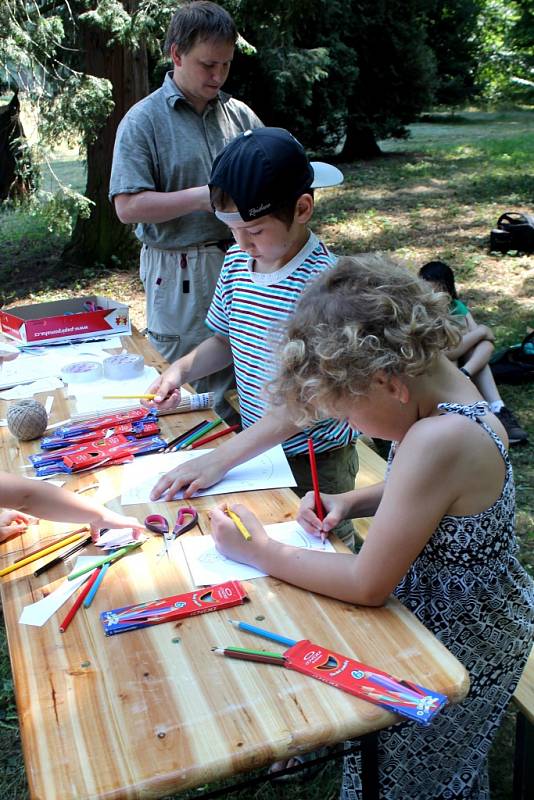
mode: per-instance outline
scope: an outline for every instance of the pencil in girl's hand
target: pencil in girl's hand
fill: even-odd
[[[252,650],[243,648],[231,647],[225,648],[212,648],[212,652],[218,655],[241,660],[253,661],[259,663],[266,663],[284,667],[286,659],[283,655],[266,651]]]
[[[229,427],[210,435],[205,437],[198,440],[194,443],[184,448],[186,450],[195,449],[202,446],[207,443],[233,432],[240,430],[240,425],[233,425]]]
[[[243,523],[237,514],[227,507],[225,510],[225,514],[232,520],[242,535],[245,540],[248,541],[252,539],[252,537],[249,531]]]
[[[313,441],[312,437],[308,437],[308,447],[313,489],[314,493],[315,507],[315,511],[318,518],[322,522],[324,518],[324,511],[321,500],[320,493],[316,461]],[[325,540],[325,534],[321,530],[321,539],[324,548]]]

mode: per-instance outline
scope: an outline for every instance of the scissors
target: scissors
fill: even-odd
[[[174,527],[171,531],[167,518],[158,514],[152,514],[147,516],[144,522],[146,528],[162,536],[164,541],[164,547],[157,556],[159,558],[165,553],[169,559],[169,544],[181,535],[194,527],[198,524],[198,512],[192,507],[184,506],[179,509]],[[186,520],[187,516],[191,519]]]

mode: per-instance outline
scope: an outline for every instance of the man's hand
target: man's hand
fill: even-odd
[[[142,405],[147,408],[160,410],[164,411],[173,409],[177,407],[180,401],[181,397],[180,387],[182,382],[181,375],[181,371],[173,365],[158,377],[146,390],[145,394],[152,394],[156,395],[153,401],[142,400]]]

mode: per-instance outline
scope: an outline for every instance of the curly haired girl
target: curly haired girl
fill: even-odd
[[[337,267],[321,276],[304,294],[287,328],[273,394],[299,423],[324,413],[344,420],[367,435],[393,441],[385,483],[339,495],[320,495],[326,514],[322,523],[315,514],[313,494],[302,500],[298,521],[311,533],[327,535],[340,519],[375,515],[359,555],[294,549],[269,539],[260,523],[244,506],[232,506],[253,535],[247,543],[220,509],[212,515],[213,535],[220,552],[295,585],[354,604],[380,606],[392,593],[409,608],[470,671],[471,693],[461,705],[447,707],[427,729],[408,724],[379,733],[380,797],[386,800],[453,798],[488,799],[487,759],[489,748],[530,651],[534,624],[534,584],[517,560],[514,530],[514,487],[504,428],[467,377],[443,354],[459,342],[459,332],[447,311],[447,298],[406,270],[379,256],[340,259]],[[345,758],[341,796],[345,800],[361,798],[358,754]]]

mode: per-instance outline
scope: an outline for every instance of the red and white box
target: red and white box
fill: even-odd
[[[21,344],[29,346],[47,344],[117,335],[131,335],[131,324],[128,306],[110,298],[95,295],[9,308],[0,310],[0,328],[4,334]]]

